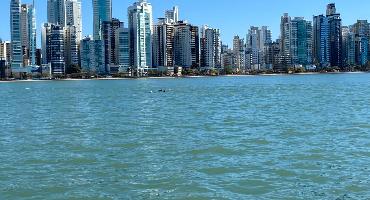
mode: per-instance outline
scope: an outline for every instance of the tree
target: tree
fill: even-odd
[[[224,69],[225,74],[228,75],[233,74],[233,68],[230,66],[225,66]]]
[[[81,73],[81,70],[79,66],[75,64],[71,64],[68,68],[67,66],[66,73],[67,74],[74,74]]]

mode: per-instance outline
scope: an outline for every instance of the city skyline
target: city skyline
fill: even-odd
[[[365,8],[370,5],[370,2],[361,2],[361,6],[353,5],[343,0],[331,1],[322,1],[316,0],[308,2],[287,0],[285,3],[269,2],[253,2],[254,9],[248,9],[252,2],[237,0],[231,4],[226,1],[221,1],[216,4],[209,4],[208,0],[197,2],[197,6],[188,1],[178,0],[173,0],[164,2],[157,0],[149,0],[153,7],[153,19],[155,23],[159,17],[164,17],[164,12],[176,5],[180,8],[180,20],[184,19],[198,26],[206,25],[220,29],[221,33],[221,38],[224,43],[232,47],[232,40],[234,35],[238,35],[242,38],[245,38],[250,26],[268,26],[272,33],[273,40],[277,39],[280,34],[279,28],[280,24],[280,18],[286,11],[291,16],[298,17],[302,17],[311,22],[313,15],[325,14],[325,8],[326,4],[331,2],[336,3],[337,9],[341,14],[343,21],[343,25],[349,25],[355,23],[357,19],[369,19],[370,17]],[[89,35],[93,35],[93,12],[91,0],[82,0],[83,36]],[[44,22],[47,22],[47,13],[41,11],[47,8],[46,1],[42,2],[40,0],[36,0],[37,36],[38,47],[41,47],[40,38],[41,27]],[[121,2],[117,0],[113,0],[113,17],[120,19],[127,25],[127,7],[131,5],[134,1]],[[10,40],[10,26],[4,26],[0,31],[0,38],[4,40]],[[230,10],[232,6],[236,11],[225,14],[218,14],[212,11]],[[9,18],[9,9],[2,7],[0,9],[1,13],[6,13],[4,17]],[[268,13],[263,13],[269,6],[275,8]],[[243,10],[239,7],[246,7],[249,12],[240,12]],[[32,3],[32,0],[25,0],[21,3]],[[236,8],[234,4],[241,5]],[[205,15],[200,15],[201,11]],[[301,7],[304,9],[299,9]]]

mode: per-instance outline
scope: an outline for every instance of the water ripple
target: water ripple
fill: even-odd
[[[370,199],[370,169],[370,143],[369,74],[343,74],[341,75],[221,77],[213,78],[185,79],[152,79],[109,81],[75,81],[20,83],[0,83],[2,106],[0,140],[0,199],[222,199]],[[167,89],[166,93],[149,92]]]

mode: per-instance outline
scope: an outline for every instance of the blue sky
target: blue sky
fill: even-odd
[[[206,24],[212,27],[221,29],[222,38],[224,43],[231,44],[233,35],[239,35],[244,37],[247,31],[250,26],[260,26],[265,25],[269,26],[272,31],[274,40],[279,36],[279,30],[280,16],[287,11],[292,17],[299,16],[312,20],[312,16],[325,13],[326,3],[336,3],[337,7],[337,11],[341,13],[344,25],[352,24],[358,19],[370,19],[370,1],[366,0],[303,0],[148,0],[153,4],[154,19],[162,17],[165,10],[170,8],[175,5],[180,6],[180,18],[185,19],[192,23],[200,26]],[[0,37],[4,40],[9,40],[9,4],[10,0],[1,1],[8,1],[7,5],[4,2],[0,8],[0,14],[2,21],[0,31]],[[83,17],[84,35],[92,34],[92,0],[82,0],[83,8]],[[113,16],[127,23],[127,7],[135,1],[133,0],[113,0]],[[37,5],[37,13],[38,41],[40,38],[40,28],[42,23],[46,21],[46,0],[35,0]],[[22,4],[32,2],[32,0],[22,0]]]

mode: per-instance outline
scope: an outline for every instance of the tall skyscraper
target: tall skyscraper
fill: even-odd
[[[272,43],[272,34],[270,29],[266,26],[262,26],[260,29],[260,49],[264,49],[267,43],[268,44]]]
[[[118,19],[113,18],[111,24],[112,29],[111,40],[111,50],[112,48],[111,57],[111,63],[116,67],[118,67],[119,63],[119,50],[120,46],[119,42],[120,42],[119,38],[121,29],[124,28],[124,22],[123,22]],[[118,72],[117,70],[116,72]]]
[[[325,67],[330,66],[330,46],[329,29],[329,25],[328,18],[323,15],[313,16],[313,63],[319,67]]]
[[[92,39],[91,37],[86,37],[82,39],[80,45],[80,56],[81,66],[82,72],[88,73],[89,72],[94,72],[95,74],[95,67],[92,66],[92,59],[93,59],[90,54],[91,52],[91,48],[90,50]]]
[[[245,70],[245,49],[244,40],[242,39],[238,36],[234,36],[233,43],[233,48],[234,60],[234,64],[237,69],[242,71]]]
[[[357,20],[357,22],[352,26],[350,32],[354,33],[355,39],[355,61],[357,65],[364,66],[368,64],[369,52],[369,45],[370,29],[370,25],[367,20]]]
[[[252,26],[249,30],[247,35],[246,38],[246,68],[250,70],[261,70],[261,68],[263,64],[262,60],[263,56],[262,55],[262,51],[260,47],[260,39],[261,41],[260,33],[260,29],[257,27]]]
[[[31,65],[35,65],[36,63],[36,13],[35,9],[34,4],[22,4],[21,7],[21,12],[20,16],[21,22],[21,39],[22,47],[23,65],[26,66]]]
[[[92,0],[93,4],[93,34],[94,40],[100,40],[101,38],[101,28],[102,22],[107,21],[111,21],[112,19],[112,0]]]
[[[350,66],[354,66],[356,62],[355,55],[356,54],[355,49],[356,39],[355,34],[349,29],[351,28],[347,26],[343,26],[342,29],[342,53],[343,65],[346,67]]]
[[[276,42],[273,42],[269,44],[267,44],[265,51],[265,58],[266,66],[273,70],[277,72],[283,71],[284,70],[282,66],[281,67],[280,56],[280,44],[278,39]]]
[[[281,63],[283,67],[295,67],[299,65],[303,66],[312,64],[312,24],[310,21],[306,21],[303,17],[295,17],[293,20],[288,14],[284,14],[281,20]]]
[[[66,0],[47,0],[47,17],[48,23],[49,23],[61,26],[61,27],[65,27],[66,25]]]
[[[329,39],[330,45],[329,43],[330,59],[330,66],[334,67],[338,67],[341,68],[342,66],[342,31],[341,29],[342,25],[342,21],[340,17],[340,14],[336,12],[335,4],[329,4],[327,7],[327,15],[329,27]]]
[[[81,53],[81,67],[83,72],[95,74],[105,74],[105,54],[103,42],[102,40],[93,40],[91,36],[89,36],[84,38],[81,42],[80,55]]]
[[[221,50],[222,48],[221,53],[221,67],[225,69],[225,68],[229,67],[233,67],[233,66],[235,62],[234,54],[232,49],[228,49],[230,48],[226,45],[222,45]]]
[[[314,16],[313,19],[313,63],[321,67],[336,67],[343,68],[343,55],[342,26],[342,22],[340,16],[340,14],[336,12],[336,8],[334,3],[327,5],[326,16],[322,15]]]
[[[69,26],[73,26],[76,28],[77,34],[77,39],[78,41],[82,40],[82,17],[81,4],[81,0],[66,0],[65,4],[66,6],[66,25]]]
[[[52,24],[50,23],[44,23],[42,27],[41,37],[42,37],[41,41],[42,57],[42,64],[48,64],[50,63],[51,53],[50,39]]]
[[[117,56],[119,60],[119,65],[126,68],[130,66],[129,53],[129,33],[128,28],[122,27],[120,27],[118,31],[118,40],[119,40],[117,44],[118,44],[118,54]],[[117,40],[117,37],[116,38]]]
[[[201,67],[210,68],[210,69],[219,68],[221,67],[221,45],[220,30],[218,29],[210,28],[206,26],[204,26],[202,30],[201,45]]]
[[[29,31],[28,24],[29,20],[28,19],[29,15],[30,5],[26,4],[21,4],[21,12],[20,16],[21,20],[20,22],[21,28],[21,35],[22,51],[23,61],[23,65],[26,66],[28,65],[28,52],[30,48],[30,42]]]
[[[36,18],[36,14],[35,1],[33,0],[32,6],[31,4],[29,8],[28,18],[28,22],[29,46],[29,51],[30,65],[34,66],[35,65],[37,64],[36,60],[37,48],[37,37]]]
[[[102,40],[104,44],[105,56],[106,73],[118,73],[119,57],[118,53],[119,49],[119,29],[124,26],[123,22],[122,22],[117,19],[112,19],[112,21],[105,21],[102,23],[101,30]]]
[[[280,46],[281,60],[282,66],[286,67],[284,68],[290,67],[292,63],[291,46],[291,39],[292,41],[291,34],[291,17],[287,14],[289,13],[285,13],[281,18],[280,31],[280,42],[281,48]]]
[[[175,27],[173,23],[168,23],[166,19],[163,18],[158,21],[160,22],[154,26],[153,41],[153,66],[156,67],[163,66],[167,67],[174,66],[174,41]]]
[[[262,26],[260,29],[260,48],[262,53],[261,58],[264,61],[262,62],[264,66],[262,67],[265,69],[272,69],[272,67],[271,63],[268,63],[267,60],[267,51],[270,46],[270,45],[272,42],[272,34],[270,29],[266,26]]]
[[[23,60],[21,34],[21,15],[20,17],[21,9],[21,5],[19,0],[11,0],[10,3],[10,21],[11,41],[11,68],[14,69],[18,69],[23,66]]]
[[[266,46],[272,42],[271,39],[271,32],[268,28],[267,26],[262,26],[261,28],[252,26],[248,32],[246,39],[246,52],[245,61],[246,59],[245,65],[247,69],[258,70],[266,69],[265,68],[265,52]]]
[[[165,14],[165,18],[167,23],[177,23],[179,20],[179,8],[176,6],[174,6],[172,10],[166,10]]]
[[[55,75],[61,75],[65,74],[65,47],[64,40],[65,35],[64,31],[65,29],[60,25],[56,25],[52,24],[51,27],[50,40],[50,59],[52,74]]]
[[[80,41],[78,38],[79,32],[78,34],[78,29],[74,26],[68,26],[64,28],[64,52],[65,66],[67,73],[71,67],[74,66],[78,66],[79,64],[79,47]]]
[[[129,31],[130,53],[130,65],[134,67],[135,70],[144,69],[152,66],[152,35],[153,31],[152,20],[152,5],[145,0],[140,0],[128,8],[128,25]]]
[[[326,14],[328,16],[330,16],[336,14],[336,8],[335,3],[331,3],[327,5]]]
[[[198,68],[200,64],[199,55],[199,28],[190,24],[185,21],[179,21],[175,26],[174,52],[174,65],[186,68]]]
[[[312,24],[310,21],[306,21],[303,17],[296,17],[290,22],[292,23],[291,28],[291,49],[292,63],[294,64],[303,65],[307,65],[312,64]]]

